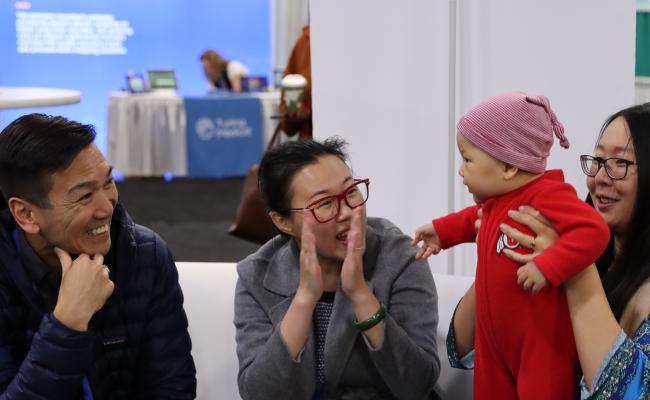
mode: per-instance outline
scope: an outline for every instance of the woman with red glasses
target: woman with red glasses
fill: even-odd
[[[235,299],[235,317],[237,349],[240,364],[238,378],[240,393],[244,399],[435,399],[434,386],[440,372],[440,362],[436,351],[437,299],[434,281],[427,262],[414,259],[417,249],[410,247],[410,238],[385,219],[367,218],[365,206],[369,193],[369,179],[354,179],[344,151],[345,143],[337,138],[321,142],[309,140],[287,142],[267,152],[260,165],[259,180],[262,195],[272,220],[281,233],[237,265],[239,276]]]

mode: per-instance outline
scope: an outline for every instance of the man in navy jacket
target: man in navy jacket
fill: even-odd
[[[33,114],[18,118],[0,133],[0,184],[6,203],[0,207],[0,399],[60,399],[70,400],[137,399],[194,399],[196,386],[195,371],[182,294],[174,261],[165,243],[152,231],[133,222],[119,202],[111,167],[93,143],[95,135],[93,127],[58,117]]]

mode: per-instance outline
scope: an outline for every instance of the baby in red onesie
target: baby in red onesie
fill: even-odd
[[[418,256],[425,257],[460,243],[477,242],[478,259],[475,283],[476,298],[475,367],[475,399],[576,399],[579,379],[577,354],[562,282],[592,264],[604,250],[609,240],[609,228],[594,209],[578,198],[573,187],[565,183],[561,169],[546,171],[546,162],[555,134],[564,148],[570,146],[561,125],[545,96],[531,96],[521,93],[507,93],[484,100],[461,118],[457,125],[457,142],[463,161],[458,173],[478,204],[433,221],[416,230],[414,243],[424,241]],[[504,253],[505,248],[522,253],[531,253],[528,249],[508,239],[499,229],[503,222],[528,234],[532,231],[508,217],[508,212],[524,205],[531,206],[538,210],[550,221],[560,236],[554,245],[522,266],[508,258]],[[478,239],[474,227],[479,208],[483,212]]]

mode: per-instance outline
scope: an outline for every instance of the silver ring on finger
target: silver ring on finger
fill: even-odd
[[[108,266],[104,265],[103,267],[104,269],[107,273],[108,274],[110,275],[110,268]]]

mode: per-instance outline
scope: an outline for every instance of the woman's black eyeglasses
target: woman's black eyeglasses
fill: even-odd
[[[604,165],[606,174],[613,180],[619,180],[625,178],[627,174],[629,166],[636,165],[636,162],[620,158],[613,157],[602,159],[604,158],[587,155],[581,155],[580,160],[582,169],[585,174],[590,177],[595,177],[600,169]]]

